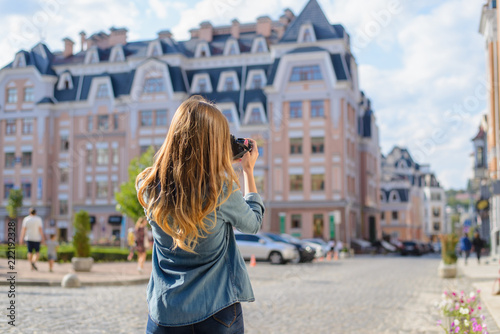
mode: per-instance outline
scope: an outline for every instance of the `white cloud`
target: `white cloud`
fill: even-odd
[[[186,3],[178,1],[162,0],[149,0],[149,5],[153,11],[156,16],[161,19],[164,19],[168,17],[169,11],[177,12],[185,9],[189,6]]]

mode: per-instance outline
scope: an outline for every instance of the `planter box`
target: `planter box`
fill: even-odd
[[[457,266],[456,262],[455,264],[448,265],[441,261],[438,268],[438,273],[439,277],[444,278],[455,278],[457,275]]]
[[[89,272],[91,269],[94,261],[92,257],[82,258],[77,257],[73,257],[71,261],[72,262],[73,270],[77,272]]]

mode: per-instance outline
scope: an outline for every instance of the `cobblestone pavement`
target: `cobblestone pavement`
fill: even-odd
[[[438,258],[433,257],[366,256],[334,262],[321,262],[308,264],[277,266],[261,263],[249,270],[257,302],[243,304],[246,333],[440,333],[435,323],[438,318],[434,305],[444,289],[471,289],[470,282],[464,279],[444,280],[437,277]],[[6,322],[5,311],[1,312],[0,333],[144,333],[147,316],[145,297],[146,285],[121,287],[88,287],[77,289],[64,289],[57,287],[30,287],[20,286],[16,288],[16,328],[11,328]],[[8,305],[7,287],[0,288],[0,307],[4,311]],[[488,314],[486,314],[490,334],[500,333]]]

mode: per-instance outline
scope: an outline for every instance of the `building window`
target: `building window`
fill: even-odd
[[[235,43],[231,43],[229,51],[229,55],[235,55],[237,54],[236,45]]]
[[[31,134],[33,133],[34,119],[32,118],[25,118],[23,119],[22,132],[24,134]]]
[[[59,214],[62,215],[67,215],[68,213],[68,200],[59,199]]]
[[[300,101],[293,101],[295,102],[290,102],[290,118],[302,118],[302,102]]]
[[[87,116],[87,130],[88,132],[92,132],[93,130],[93,116]]]
[[[88,199],[92,199],[93,195],[93,182],[91,181],[87,181],[86,184],[86,198]]]
[[[303,175],[290,175],[290,191],[302,191],[303,189]]]
[[[265,192],[264,176],[263,175],[259,175],[254,177],[255,178],[255,182],[257,189],[259,193],[260,194],[264,194]]]
[[[109,97],[109,93],[108,89],[107,84],[100,84],[98,87],[96,98],[99,99],[101,99]]]
[[[258,107],[253,107],[255,108],[252,108],[248,124],[260,124],[264,123],[262,121],[260,110]]]
[[[5,153],[5,168],[14,168],[15,166],[16,160],[15,153]]]
[[[293,67],[292,72],[290,79],[290,82],[308,81],[315,80],[322,80],[322,76],[319,65],[314,65],[312,66],[299,66]]]
[[[107,131],[109,128],[109,116],[107,115],[98,115],[98,130],[101,131]]]
[[[229,76],[225,78],[224,86],[223,87],[223,91],[234,91],[235,89],[235,85],[233,76]]]
[[[23,198],[26,199],[30,199],[31,197],[31,182],[23,182],[21,185],[22,192],[23,194]]]
[[[234,123],[234,121],[232,111],[231,109],[223,109],[222,112],[223,114],[226,118],[229,123]]]
[[[208,90],[208,86],[206,78],[199,78],[198,81],[198,87],[197,91],[200,93],[206,93]]]
[[[294,229],[298,229],[302,228],[302,215],[300,214],[292,214],[291,217],[291,228]]]
[[[380,215],[381,219],[381,220],[385,220],[385,212],[381,212],[381,217]]]
[[[140,146],[140,155],[144,154],[149,148],[150,147],[152,146],[149,145],[142,145],[144,146]]]
[[[148,111],[141,111],[140,114],[140,125],[143,127],[147,127],[152,126],[153,122],[152,116],[153,112],[150,110],[146,110]]]
[[[263,85],[263,83],[262,76],[259,74],[254,74],[252,78],[251,85],[250,89],[261,89]]]
[[[64,152],[69,150],[69,140],[68,135],[61,135],[60,142],[60,148],[61,152]]]
[[[325,181],[325,175],[323,174],[312,174],[311,177],[311,190],[314,191],[324,191]]]
[[[158,126],[166,126],[167,124],[167,110],[157,110],[156,113],[156,121],[155,125]]]
[[[14,119],[7,119],[6,122],[6,135],[15,135],[16,133],[16,120]]]
[[[106,181],[100,181],[96,183],[97,187],[97,198],[107,198],[108,196],[108,182]]]
[[[477,152],[477,162],[476,166],[479,167],[484,167],[484,160],[483,149],[482,147],[478,147]]]
[[[113,195],[119,192],[119,185],[118,181],[112,181],[111,183],[112,195]]]
[[[324,101],[322,100],[317,100],[315,101],[311,101],[311,118],[325,117],[324,116]]]
[[[305,29],[303,37],[303,42],[311,42],[313,41],[312,36],[310,29]]]
[[[63,184],[67,184],[69,180],[69,169],[67,168],[60,168],[60,183]]]
[[[314,214],[313,217],[313,230],[314,228],[313,235],[315,237],[321,237],[323,236],[324,224],[324,219],[323,214]]]
[[[155,93],[162,92],[164,91],[163,78],[159,77],[155,77],[157,78],[149,78],[145,80],[144,89],[144,93]]]
[[[117,113],[113,114],[113,128],[114,130],[118,130],[119,128],[119,114],[115,114]]]
[[[97,165],[108,165],[109,161],[109,157],[108,150],[107,148],[101,148],[97,149]]]
[[[22,167],[30,167],[32,164],[32,152],[24,152],[23,151],[21,160],[22,164]]]
[[[118,148],[113,148],[112,151],[112,164],[114,165],[118,165],[119,163],[119,153]]]
[[[437,217],[440,217],[440,208],[435,207],[432,209],[433,217],[439,218]]]
[[[398,211],[392,211],[392,219],[394,220],[398,220]]]
[[[87,159],[86,158],[87,164],[87,166],[92,166],[93,164],[93,149],[89,148],[91,149],[87,149],[86,157]]]
[[[441,201],[441,194],[437,193],[431,193],[431,201]]]
[[[311,140],[311,152],[314,154],[320,154],[324,153],[324,137],[312,137]]]
[[[290,141],[290,154],[302,154],[302,138],[291,138]]]
[[[10,183],[5,183],[4,186],[4,199],[7,199],[9,197],[10,193],[11,190],[14,189],[14,184],[9,182]]]
[[[433,230],[436,231],[440,231],[440,222],[434,222],[433,225]]]
[[[256,51],[257,53],[261,53],[265,52],[264,42],[262,40],[257,43],[257,47]]]
[[[7,103],[17,103],[17,89],[15,88],[9,88],[7,91]]]
[[[24,102],[34,102],[34,87],[27,87],[25,88],[24,89]]]

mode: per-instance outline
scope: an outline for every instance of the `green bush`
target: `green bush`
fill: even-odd
[[[441,252],[443,262],[448,265],[450,264],[454,264],[457,262],[456,247],[457,244],[459,240],[456,234],[449,234],[447,235],[441,235],[440,237],[441,241],[442,253]]]
[[[82,210],[75,214],[74,223],[75,233],[73,237],[73,244],[75,251],[77,257],[89,257],[91,252],[90,247],[90,241],[88,236],[90,232],[90,217],[87,211]]]

